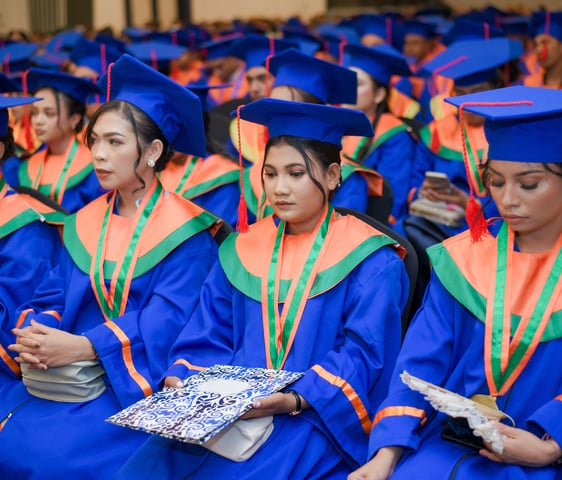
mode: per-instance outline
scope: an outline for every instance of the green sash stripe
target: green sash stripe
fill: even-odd
[[[188,239],[213,225],[217,221],[217,217],[205,211],[190,220],[179,227],[166,237],[153,248],[138,259],[133,274],[133,278],[139,277],[153,268],[164,258],[176,248]],[[67,217],[64,228],[64,240],[65,246],[71,257],[81,271],[88,275],[91,262],[91,256],[79,238],[76,228],[76,214]],[[104,280],[110,280],[113,274],[115,267],[115,261],[104,261]]]
[[[38,213],[32,209],[28,209],[21,212],[21,213],[4,224],[0,226],[0,238],[3,238],[13,233],[23,227],[35,221],[40,221],[40,217]],[[53,218],[58,218],[60,221],[55,223],[63,223],[66,216],[58,211],[56,217],[49,214],[40,214],[47,219],[47,216],[50,216],[50,221],[53,221]]]
[[[93,170],[93,163],[88,163],[85,167],[69,178],[66,185],[66,189],[70,189],[82,182]],[[24,162],[20,167],[18,171],[18,177],[20,185],[33,188],[32,181],[27,170],[27,162]],[[38,189],[40,192],[48,196],[51,191],[51,184],[41,184]]]
[[[206,181],[185,190],[182,196],[187,199],[192,199],[227,184],[238,182],[240,176],[239,171],[235,170],[234,171],[228,172],[210,180]]]
[[[175,188],[175,193],[180,193],[184,185],[189,177],[195,166],[199,158],[198,156],[195,156],[191,157],[187,166],[185,169],[181,179],[176,189]]]
[[[431,152],[447,160],[453,161],[464,162],[463,155],[462,151],[459,151],[451,149],[442,145],[441,144],[438,152]],[[420,138],[429,151],[430,147],[432,138],[432,134],[428,126],[426,126],[420,130]],[[477,151],[480,158],[484,154],[482,149]]]
[[[383,235],[377,235],[366,239],[339,262],[323,271],[319,272],[315,280],[309,296],[311,298],[329,290],[339,283],[356,267],[367,257],[382,247],[397,244],[394,240]],[[238,234],[232,234],[223,241],[219,250],[219,260],[229,281],[236,289],[257,302],[261,302],[261,279],[247,270],[238,255],[235,244]],[[281,280],[279,290],[279,302],[284,303],[290,286],[290,280]]]
[[[478,292],[469,282],[454,261],[445,247],[440,244],[429,247],[427,251],[434,271],[447,292],[466,308],[479,320],[483,323],[485,322],[487,301],[485,297]],[[558,310],[553,313],[540,341],[542,342],[562,338],[562,310]],[[511,336],[514,335],[521,319],[519,315],[511,314]]]

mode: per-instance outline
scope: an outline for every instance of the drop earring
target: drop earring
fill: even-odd
[[[153,159],[149,159],[148,162],[148,166],[150,167],[154,167],[155,165],[155,161]]]

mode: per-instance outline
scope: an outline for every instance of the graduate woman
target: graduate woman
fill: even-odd
[[[252,457],[239,463],[198,447],[154,436],[135,453],[121,472],[121,478],[199,478],[275,479],[344,478],[366,455],[370,424],[384,392],[400,344],[400,317],[408,292],[408,278],[394,241],[352,216],[340,216],[329,202],[340,180],[340,141],[343,134],[372,135],[370,123],[363,113],[342,108],[263,98],[242,108],[241,118],[268,126],[270,134],[262,170],[265,195],[276,213],[251,226],[249,232],[230,236],[219,249],[219,260],[203,286],[200,306],[185,327],[171,353],[173,364],[165,374],[167,386],[181,387],[181,380],[215,363],[303,371],[304,376],[291,386],[291,392],[277,393],[256,402],[248,417],[273,416],[274,432]]]
[[[56,265],[59,253],[62,246],[57,229],[46,222],[62,224],[66,215],[58,213],[29,195],[17,194],[9,188],[3,177],[0,173],[0,392],[9,380],[18,381],[21,373],[19,365],[14,360],[14,353],[8,351],[8,345],[14,343],[15,338],[11,331],[16,325],[17,318],[16,311],[20,304],[30,299],[38,285]],[[8,108],[26,105],[38,100],[32,97],[18,98],[0,96],[0,163],[12,155],[15,148],[15,141],[12,130],[8,125],[9,121]]]
[[[27,83],[27,89],[42,100],[31,105],[31,125],[37,138],[44,146],[29,158],[20,162],[16,159],[11,159],[5,170],[6,179],[10,185],[20,185],[36,189],[48,196],[72,213],[103,193],[93,168],[90,153],[83,141],[81,133],[84,126],[86,96],[99,92],[98,87],[92,81],[68,74],[39,69],[30,69],[23,81]]]
[[[502,216],[485,231],[486,224],[470,221],[471,229],[429,249],[433,273],[423,304],[409,329],[394,372],[389,393],[373,422],[369,451],[373,459],[348,479],[428,479],[443,478],[466,479],[486,478],[503,479],[559,479],[562,453],[562,368],[559,361],[562,344],[561,324],[562,220],[562,139],[562,92],[543,88],[511,87],[503,89],[456,97],[452,101],[455,105],[486,118],[484,126],[489,143],[489,159],[484,170],[488,189]],[[499,409],[514,420],[496,425],[503,438],[503,453],[495,453],[488,444],[481,448],[472,448],[440,438],[447,416],[435,412],[421,394],[409,390],[398,377],[403,370],[466,397],[478,394],[494,397]]]
[[[104,421],[107,417],[157,389],[158,381],[167,368],[169,351],[187,319],[198,303],[200,287],[216,257],[216,245],[210,232],[217,218],[178,195],[164,191],[156,175],[173,153],[172,148],[198,155],[205,153],[203,121],[199,102],[196,96],[132,57],[122,56],[99,82],[107,88],[109,101],[100,108],[87,127],[86,136],[95,170],[102,186],[110,192],[89,204],[67,220],[64,230],[64,247],[59,265],[22,308],[16,343],[8,347],[21,363],[23,382],[4,392],[1,404],[0,418],[7,419],[0,434],[0,478],[111,478],[122,463],[145,438],[143,434],[112,426]]]

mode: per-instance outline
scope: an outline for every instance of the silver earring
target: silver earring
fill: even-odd
[[[155,165],[155,161],[153,159],[149,159],[148,162],[148,166],[150,167],[154,167]]]

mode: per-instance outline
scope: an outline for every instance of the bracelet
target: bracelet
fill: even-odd
[[[294,411],[289,412],[289,415],[294,416],[299,415],[302,411],[302,403],[300,395],[295,391],[293,390],[288,390],[284,393],[289,393],[293,395],[296,401],[296,406]]]

